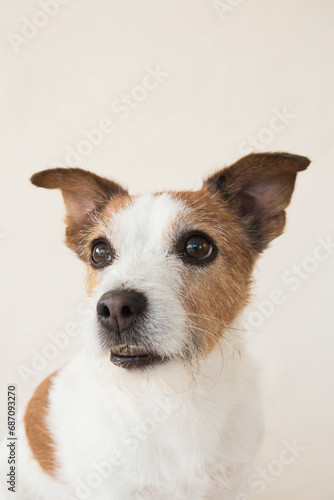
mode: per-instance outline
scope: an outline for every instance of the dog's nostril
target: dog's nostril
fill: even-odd
[[[121,315],[126,318],[130,317],[132,314],[131,307],[127,305],[126,305],[122,307],[121,311]]]
[[[110,312],[109,308],[105,305],[101,304],[99,308],[98,309],[98,314],[106,318],[110,317]]]

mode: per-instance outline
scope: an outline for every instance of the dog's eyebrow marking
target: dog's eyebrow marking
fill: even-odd
[[[57,462],[55,456],[55,444],[47,423],[47,417],[49,405],[49,395],[53,379],[57,375],[57,371],[48,377],[38,386],[28,404],[24,418],[25,429],[28,442],[34,458],[37,461],[44,472],[54,477],[57,466]]]

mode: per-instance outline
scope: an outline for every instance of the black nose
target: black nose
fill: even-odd
[[[146,298],[144,294],[134,291],[115,291],[105,293],[99,300],[97,304],[97,315],[99,320],[104,327],[115,332],[121,332],[129,329],[132,325],[135,318],[137,318],[145,312],[147,304]]]

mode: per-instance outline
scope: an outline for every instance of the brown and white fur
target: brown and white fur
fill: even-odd
[[[66,244],[87,264],[87,287],[90,305],[95,311],[102,297],[126,301],[126,297],[133,292],[144,297],[145,305],[138,311],[127,309],[132,321],[118,324],[118,304],[111,302],[113,324],[103,322],[97,311],[86,324],[82,350],[73,361],[49,377],[37,388],[24,413],[19,431],[18,493],[9,493],[2,480],[2,498],[16,498],[20,500],[68,500],[81,499],[104,500],[203,500],[237,500],[245,497],[252,459],[258,446],[262,431],[262,417],[257,391],[256,372],[243,344],[241,332],[236,327],[238,318],[249,299],[253,268],[258,255],[284,230],[286,209],[292,196],[297,172],[307,169],[308,158],[284,153],[264,153],[249,155],[209,177],[198,192],[171,192],[134,196],[114,182],[77,168],[45,170],[34,175],[31,180],[36,186],[62,190],[67,212]],[[209,250],[207,255],[200,259],[186,253],[187,243],[194,234],[206,238]],[[102,239],[109,248],[110,260],[96,266],[91,263],[92,247]]]

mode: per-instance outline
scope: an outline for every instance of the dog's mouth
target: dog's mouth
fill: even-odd
[[[116,365],[120,367],[129,369],[134,368],[143,368],[167,361],[167,359],[163,357],[148,351],[140,346],[128,345],[124,344],[113,346],[110,350],[110,361]]]

